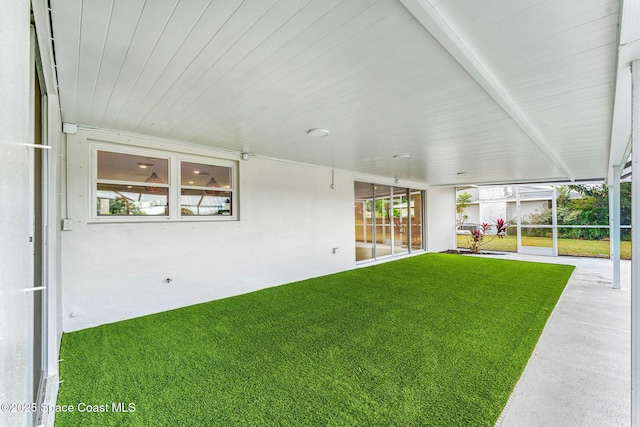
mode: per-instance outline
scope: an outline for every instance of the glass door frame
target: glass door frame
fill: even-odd
[[[32,295],[29,325],[31,332],[30,342],[31,352],[29,356],[30,366],[30,381],[28,391],[31,402],[35,404],[37,409],[32,412],[32,425],[41,425],[43,416],[42,407],[46,392],[46,383],[50,373],[49,347],[51,338],[49,334],[50,329],[49,266],[51,255],[49,241],[50,181],[51,163],[53,159],[49,151],[49,103],[35,28],[31,25],[31,64],[30,113],[33,150],[29,150],[30,238],[32,253],[32,265],[30,273],[30,287],[24,290]]]
[[[366,184],[371,186],[371,199],[358,199],[354,197],[356,203],[363,201],[363,225],[364,229],[363,234],[365,237],[367,227],[371,227],[371,234],[370,238],[372,246],[371,251],[371,257],[358,259],[357,252],[357,231],[356,234],[356,263],[362,263],[385,259],[412,253],[424,251],[426,238],[425,234],[425,191],[406,187],[396,187],[390,184],[379,184],[363,181],[354,181],[354,187],[359,184]],[[377,203],[379,192],[376,191],[378,187],[384,187],[389,189],[389,194],[380,199],[388,199],[386,206],[386,213],[388,220],[387,224],[382,224],[383,227],[389,227],[389,237],[390,253],[383,255],[379,255],[377,248],[378,244],[377,240],[378,236],[377,229],[378,224],[377,217]],[[395,231],[396,227],[394,212],[394,200],[396,197],[405,198],[407,215],[406,220],[406,230],[407,246],[405,250],[397,251]],[[420,207],[421,243],[421,248],[414,248],[412,244],[412,225],[411,216],[412,210],[411,199],[415,192],[421,193],[419,198],[421,205]],[[367,224],[367,204],[371,202],[371,224]],[[402,212],[400,218],[403,219]]]

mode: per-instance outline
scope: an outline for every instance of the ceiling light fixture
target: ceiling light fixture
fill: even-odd
[[[145,181],[145,182],[150,183],[157,183],[162,184],[163,182],[157,175],[154,171]],[[145,190],[151,193],[158,193],[162,192],[162,188],[158,187],[145,187]]]
[[[312,128],[314,129],[309,129],[307,132],[308,135],[314,137],[324,137],[328,136],[330,132],[328,130],[319,128]]]
[[[399,154],[393,155],[393,158],[396,159],[400,159],[409,158],[411,157],[409,153],[403,153]]]
[[[214,177],[212,177],[210,181],[205,185],[206,187],[215,188],[219,188],[220,186],[216,181]],[[205,190],[205,193],[209,195],[218,195],[218,191]]]
[[[137,164],[140,168],[144,169],[148,167],[153,166],[153,163],[146,163],[138,162]]]

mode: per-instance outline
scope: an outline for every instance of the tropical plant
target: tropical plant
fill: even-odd
[[[119,197],[115,199],[109,199],[109,215],[145,215],[145,212],[140,209],[139,203],[124,197]],[[100,205],[98,205],[98,209],[100,209]]]
[[[472,253],[479,253],[481,247],[495,239],[496,237],[502,239],[506,234],[508,225],[504,219],[501,218],[496,221],[495,225],[486,223],[482,223],[480,229],[472,230],[469,242],[469,248]],[[486,241],[485,238],[488,233],[494,226],[496,229],[496,233],[491,235],[492,237]]]
[[[468,216],[464,214],[464,211],[470,204],[472,197],[468,192],[463,192],[458,195],[456,199],[456,223],[458,227],[464,224]]]

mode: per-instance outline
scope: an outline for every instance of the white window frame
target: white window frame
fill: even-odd
[[[236,161],[215,158],[185,155],[178,155],[176,158],[175,172],[176,178],[176,213],[180,219],[184,221],[213,220],[223,221],[226,220],[237,220],[238,201],[237,192],[237,168],[238,162]],[[205,215],[201,216],[195,215],[182,215],[181,210],[181,189],[204,189],[204,187],[189,185],[185,185],[181,183],[182,162],[186,162],[197,163],[205,165],[227,167],[231,168],[231,180],[229,189],[223,187],[218,191],[231,192],[231,201],[232,211],[231,215],[213,215],[209,216]]]
[[[203,222],[238,221],[239,217],[238,172],[239,162],[221,158],[145,148],[132,147],[121,145],[95,142],[90,144],[91,162],[90,181],[89,214],[88,223],[134,223],[157,222]],[[137,186],[142,186],[146,183],[98,179],[98,151],[158,158],[168,160],[168,169],[169,182],[165,184],[153,184],[155,186],[168,188],[168,215],[130,215],[126,216],[106,215],[98,215],[96,207],[98,183],[111,184],[121,184]],[[189,215],[182,216],[180,203],[181,189],[188,186],[181,186],[181,162],[189,162],[215,166],[231,167],[231,181],[230,188],[224,188],[220,190],[232,193],[231,201],[232,211],[231,215],[217,215],[203,216]]]

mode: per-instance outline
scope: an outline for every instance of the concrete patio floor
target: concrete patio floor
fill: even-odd
[[[526,368],[497,423],[496,427],[513,427],[630,426],[630,390],[631,386],[630,357],[631,348],[630,329],[630,275],[631,261],[621,261],[621,290],[612,289],[613,264],[611,260],[587,258],[530,256],[514,254],[496,256],[502,259],[507,259],[576,265],[576,269],[550,317],[536,346]]]

